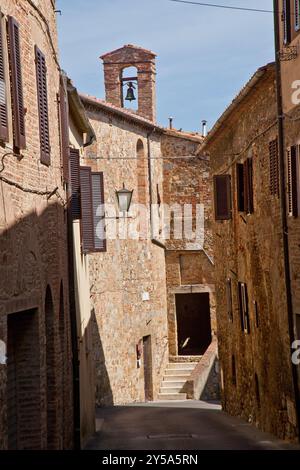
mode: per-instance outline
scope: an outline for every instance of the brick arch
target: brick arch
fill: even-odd
[[[46,393],[47,401],[46,399],[47,422],[47,449],[58,449],[57,437],[58,439],[57,430],[57,397],[56,370],[55,339],[55,322],[53,298],[50,286],[48,285],[46,290],[45,301],[45,318],[46,340]]]
[[[137,183],[138,187],[138,204],[146,204],[147,200],[147,164],[145,150],[143,142],[141,139],[138,139],[136,147],[137,165],[137,171],[138,179]]]

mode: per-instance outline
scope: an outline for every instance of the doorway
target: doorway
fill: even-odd
[[[153,399],[153,390],[152,367],[152,355],[151,336],[149,335],[150,336],[143,337],[143,343],[144,375],[145,397],[145,401],[152,401]]]
[[[40,361],[38,310],[31,310],[22,312],[8,315],[7,326],[7,414],[8,440],[8,450],[15,450],[20,449],[28,450],[41,449],[41,422],[40,389]]]
[[[212,337],[211,332],[210,307],[209,293],[198,293],[196,294],[176,294],[175,300],[176,304],[177,332],[178,355],[183,356],[192,356],[203,355],[206,351],[211,342]]]

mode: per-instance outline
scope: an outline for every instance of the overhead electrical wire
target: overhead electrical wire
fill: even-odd
[[[195,5],[210,7],[225,9],[235,10],[252,12],[267,13],[273,13],[273,10],[259,9],[243,7],[231,6],[227,5],[213,4],[200,2],[196,2],[187,0],[168,0],[170,1],[180,3]]]

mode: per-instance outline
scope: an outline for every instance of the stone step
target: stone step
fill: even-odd
[[[160,387],[160,393],[168,393],[166,394],[180,393],[183,387],[184,386],[174,387],[167,387],[164,386]]]
[[[167,369],[165,372],[165,377],[174,376],[182,378],[186,377],[187,378],[191,375],[192,371],[193,370],[179,369]]]
[[[159,393],[158,396],[158,400],[168,401],[171,400],[186,400],[187,398],[187,397],[186,393]]]
[[[170,363],[167,365],[167,369],[181,369],[192,370],[196,367],[198,363]]]
[[[162,387],[168,386],[171,387],[184,387],[182,386],[186,383],[186,379],[180,380],[169,380],[170,377],[165,377],[167,378],[164,378],[161,384]]]

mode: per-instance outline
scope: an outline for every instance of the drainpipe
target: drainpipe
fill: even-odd
[[[68,203],[67,210],[68,240],[68,263],[69,285],[69,301],[70,319],[71,333],[72,355],[73,381],[73,409],[74,431],[74,450],[81,450],[81,440],[80,417],[80,393],[79,360],[78,343],[77,320],[76,314],[75,293],[74,264],[74,257],[73,248],[74,244],[73,231],[73,220],[70,206]],[[67,192],[69,201],[71,196],[70,191],[70,186],[69,184]]]
[[[290,358],[293,354],[292,345],[295,340],[295,324],[294,319],[292,298],[290,265],[289,252],[288,221],[286,197],[285,158],[284,118],[283,107],[281,70],[280,55],[280,37],[279,8],[278,0],[273,0],[274,12],[275,49],[276,73],[277,101],[278,125],[279,164],[280,174],[281,215],[284,253],[284,270],[287,300],[288,322],[290,341]],[[292,363],[292,373],[294,392],[299,434],[300,434],[300,396],[298,382],[297,366]]]
[[[152,178],[151,157],[151,144],[150,137],[156,130],[155,126],[147,135],[147,139],[148,161],[148,167],[149,189],[149,194],[150,216],[150,230],[151,242],[155,245],[165,250],[166,246],[158,240],[154,238],[153,231],[153,226],[152,205],[153,201],[152,194]]]

